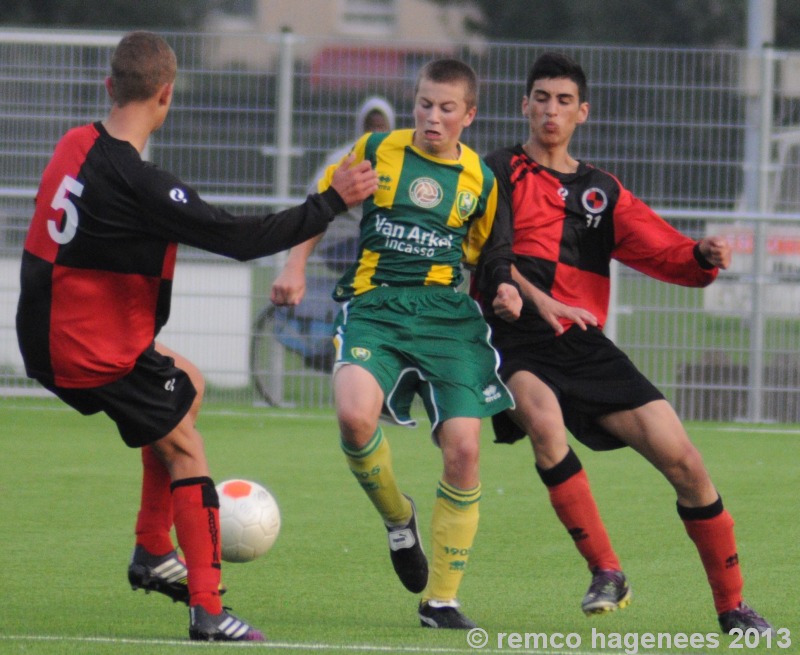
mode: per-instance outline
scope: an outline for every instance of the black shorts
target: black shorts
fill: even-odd
[[[173,430],[188,412],[196,396],[196,390],[188,375],[181,369],[175,367],[173,358],[162,355],[152,345],[138,358],[132,371],[124,377],[112,383],[92,388],[67,388],[44,385],[62,400],[83,414],[88,415],[103,411],[115,422],[122,438],[128,447],[142,447],[160,439]]]
[[[619,411],[636,408],[655,400],[665,399],[663,395],[635,366],[628,356],[623,352],[597,328],[589,327],[586,332],[574,326],[561,336],[529,346],[519,346],[506,350],[501,349],[500,375],[506,383],[515,372],[522,370],[532,373],[552,389],[560,403],[566,427],[581,442],[594,450],[610,450],[627,445],[601,427],[595,419],[600,416]],[[526,435],[504,412],[492,417],[496,443],[512,443]]]

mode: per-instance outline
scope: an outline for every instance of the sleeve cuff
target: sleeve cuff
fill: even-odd
[[[707,260],[700,250],[700,242],[697,242],[694,246],[693,250],[693,254],[695,259],[701,268],[705,270],[710,270],[716,268],[716,266]]]
[[[336,190],[330,187],[320,194],[325,203],[332,209],[334,216],[341,213],[345,212],[348,208],[346,204]],[[330,220],[334,220],[332,216]]]

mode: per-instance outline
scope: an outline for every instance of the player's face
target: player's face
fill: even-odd
[[[387,132],[391,129],[388,118],[381,112],[376,110],[374,110],[368,114],[364,122],[364,132]]]
[[[471,124],[476,114],[476,108],[468,106],[465,97],[466,90],[464,83],[439,83],[423,78],[419,83],[415,99],[414,115],[415,121],[414,145],[426,153],[442,159],[457,159],[459,155],[458,141],[464,128]]]
[[[587,119],[589,108],[588,102],[579,102],[578,85],[568,78],[536,79],[529,96],[523,98],[522,107],[523,113],[529,121],[531,139],[540,146],[549,149],[568,145],[576,127]]]

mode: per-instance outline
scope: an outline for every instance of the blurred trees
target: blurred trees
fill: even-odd
[[[746,45],[748,0],[572,0],[429,0],[442,5],[477,5],[482,17],[476,21],[470,12],[465,12],[468,28],[492,40],[571,44],[660,45],[707,47],[719,46],[742,47]],[[257,0],[1,0],[0,5],[0,25],[120,29],[156,27],[175,30],[202,29],[204,19],[209,11],[239,4],[251,9]],[[788,49],[800,48],[800,0],[776,0],[776,47]],[[316,3],[330,0],[297,0],[298,12]]]
[[[480,9],[483,20],[469,24],[470,29],[492,40],[503,40],[567,44],[662,45],[706,47],[720,46],[745,47],[747,37],[747,0],[639,0],[573,0],[557,2],[550,0],[474,0]],[[796,0],[776,0],[776,47],[789,49],[800,48],[800,2]],[[464,4],[472,0],[432,0],[443,5]]]
[[[19,27],[90,28],[121,29],[158,27],[179,30],[199,27],[206,14],[208,3],[200,0],[3,0],[0,4],[0,24]]]

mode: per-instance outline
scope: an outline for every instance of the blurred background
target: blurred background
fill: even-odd
[[[382,30],[385,40],[415,38],[432,29],[442,38],[460,38],[470,35],[488,39],[569,44],[668,45],[711,47],[719,46],[738,47],[747,45],[747,14],[754,9],[773,15],[775,47],[800,48],[800,4],[794,0],[663,0],[657,3],[642,0],[570,0],[566,3],[543,0],[277,0],[141,0],[134,2],[119,0],[5,0],[0,7],[0,25],[15,26],[108,29],[159,28],[169,30],[216,31],[220,29],[273,32],[287,27],[304,35],[354,36]],[[322,20],[329,12],[336,15],[337,21]],[[435,23],[429,27],[420,24],[425,17]]]
[[[795,0],[574,0],[556,3],[543,0],[189,0],[124,2],[4,0],[0,8],[0,397],[44,394],[24,376],[14,328],[20,254],[39,178],[57,140],[70,126],[103,118],[109,106],[102,84],[113,48],[127,29],[151,29],[163,34],[177,51],[179,68],[174,104],[167,123],[151,140],[146,156],[196,187],[206,199],[238,212],[267,212],[303,200],[320,164],[333,149],[352,143],[363,130],[356,118],[363,101],[378,96],[394,109],[397,128],[410,126],[414,79],[421,65],[435,56],[458,56],[473,65],[481,78],[480,114],[463,139],[481,153],[526,139],[527,127],[519,112],[528,65],[546,49],[566,52],[580,61],[589,75],[590,120],[578,130],[572,154],[610,171],[678,228],[694,236],[723,233],[734,247],[734,266],[705,291],[662,285],[623,267],[613,269],[615,294],[606,330],[671,400],[684,419],[800,422],[800,4]],[[342,227],[324,239],[312,263],[308,297],[296,310],[277,310],[269,305],[269,286],[282,265],[282,255],[242,265],[182,247],[179,256],[172,316],[161,338],[198,364],[207,376],[209,401],[321,408],[330,405],[331,324],[338,308],[329,293],[348,256],[356,222],[336,219]]]

